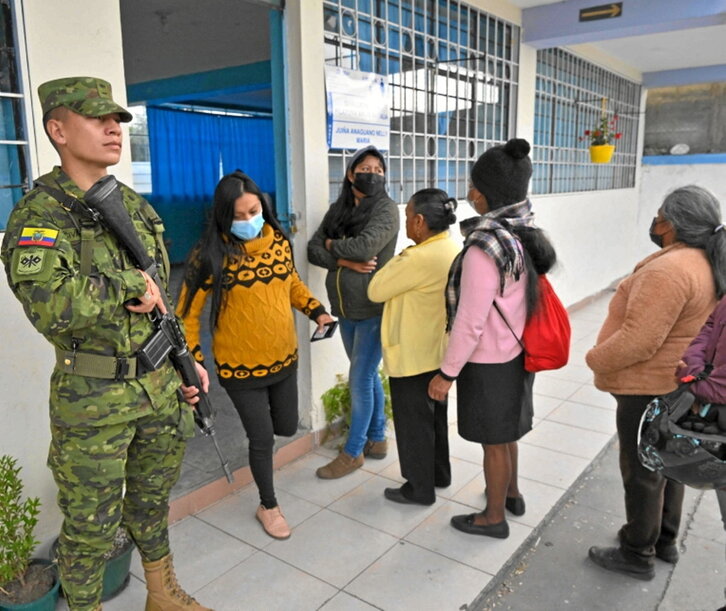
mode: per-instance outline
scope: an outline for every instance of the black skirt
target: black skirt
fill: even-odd
[[[524,370],[524,354],[522,353],[507,363],[466,363],[457,378],[457,395],[458,429],[460,436],[467,440],[479,443],[492,445],[516,441],[532,429],[533,410],[532,389],[534,374]]]

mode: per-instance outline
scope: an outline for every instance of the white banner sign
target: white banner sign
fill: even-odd
[[[325,68],[326,80],[328,147],[332,149],[357,149],[372,144],[381,150],[388,150],[390,134],[389,91],[385,77],[372,73],[367,73],[326,65]]]

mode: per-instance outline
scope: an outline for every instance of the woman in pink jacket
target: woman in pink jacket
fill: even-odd
[[[530,202],[526,198],[532,167],[529,155],[530,145],[526,140],[513,139],[482,154],[472,168],[468,199],[480,216],[460,223],[465,238],[464,248],[451,267],[447,289],[449,343],[439,373],[430,381],[429,394],[434,400],[443,400],[453,381],[457,379],[458,431],[463,438],[481,444],[483,448],[487,506],[481,513],[455,516],[450,520],[453,527],[466,533],[501,538],[509,537],[509,528],[505,518],[505,508],[515,515],[523,515],[526,507],[517,482],[517,440],[532,428],[532,374],[524,371],[524,355],[519,342],[527,318],[538,298],[537,275],[548,271],[556,260],[554,249],[541,230],[535,227]]]

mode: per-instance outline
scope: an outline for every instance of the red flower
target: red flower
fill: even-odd
[[[608,117],[604,114],[600,119],[595,128],[584,130],[584,135],[581,139],[589,140],[592,146],[611,144],[613,140],[622,138],[622,133],[614,131],[619,116]]]

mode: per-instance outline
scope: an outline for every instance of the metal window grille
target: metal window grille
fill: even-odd
[[[455,0],[324,0],[324,18],[326,63],[387,76],[391,97],[391,141],[387,156],[389,193],[394,200],[405,203],[415,191],[428,187],[437,187],[458,198],[466,197],[470,164],[485,150],[514,136],[519,65],[519,27]],[[331,201],[337,198],[346,163],[354,150],[330,150],[329,155],[329,186]]]
[[[22,197],[23,191],[28,189],[28,142],[25,134],[23,114],[24,97],[21,91],[14,31],[12,4],[11,0],[0,0],[0,230],[4,229],[7,218],[16,201]]]
[[[634,187],[635,181],[637,136],[640,112],[641,86],[561,49],[538,50],[536,86],[532,192],[538,194],[612,189]],[[586,130],[594,130],[600,122],[604,112],[609,120],[617,115],[616,130],[623,135],[617,142],[613,160],[607,164],[593,164],[589,156],[589,138],[584,135]]]

